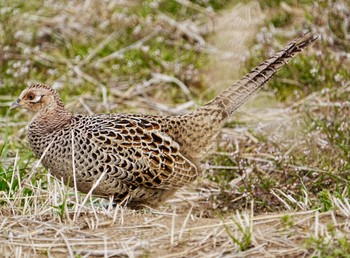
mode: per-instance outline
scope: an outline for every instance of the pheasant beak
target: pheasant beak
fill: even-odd
[[[21,99],[17,99],[16,101],[12,103],[9,109],[12,110],[16,108],[21,107],[20,100]]]

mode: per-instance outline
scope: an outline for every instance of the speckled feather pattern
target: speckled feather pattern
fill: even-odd
[[[309,34],[305,34],[272,57],[264,62],[209,103],[189,114],[178,116],[158,116],[122,114],[73,115],[66,110],[56,91],[45,85],[41,84],[32,86],[32,90],[38,88],[51,94],[53,103],[50,107],[39,110],[29,127],[28,132],[29,143],[38,158],[42,157],[42,163],[56,177],[63,180],[73,186],[73,167],[75,167],[77,188],[82,192],[87,193],[102,174],[106,173],[100,183],[94,190],[94,194],[103,197],[114,196],[115,202],[125,201],[131,206],[147,205],[156,206],[171,195],[179,188],[193,181],[201,174],[200,163],[212,146],[226,119],[256,91],[272,77],[274,73],[290,60],[295,54],[315,40],[316,36]]]

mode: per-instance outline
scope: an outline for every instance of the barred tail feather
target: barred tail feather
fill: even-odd
[[[211,109],[215,110],[220,109],[226,111],[226,117],[230,116],[231,114],[248,100],[252,94],[262,87],[271,77],[294,57],[298,53],[308,46],[318,38],[318,35],[307,32],[297,39],[288,44],[285,48],[277,53],[272,57],[264,61],[241,79],[221,94],[205,105],[197,110],[197,112],[201,112],[201,110],[207,112]]]

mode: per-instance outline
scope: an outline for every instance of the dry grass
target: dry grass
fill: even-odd
[[[275,214],[254,215],[254,201],[249,210],[233,213],[224,217],[217,214],[206,214],[202,204],[209,198],[210,190],[215,191],[209,187],[202,189],[201,183],[194,189],[182,189],[174,199],[170,200],[158,210],[149,210],[135,211],[112,205],[106,201],[95,199],[88,203],[84,203],[85,196],[79,196],[77,200],[74,193],[55,180],[50,180],[46,191],[37,187],[33,196],[24,199],[17,195],[7,200],[8,206],[1,209],[1,240],[0,251],[4,257],[40,257],[44,256],[55,257],[101,257],[121,256],[130,257],[146,256],[151,257],[218,257],[225,256],[236,257],[249,256],[253,257],[300,256],[321,255],[304,244],[313,237],[325,239],[323,245],[341,238],[348,239],[350,235],[348,228],[350,212],[350,205],[334,198],[334,203],[340,212],[331,211],[323,213],[313,210],[284,212]],[[21,207],[17,202],[22,202]]]
[[[348,13],[341,8],[343,1],[337,1],[338,7],[326,9],[320,5],[310,11],[310,6],[281,4],[281,8],[267,7],[261,8],[254,2],[217,12],[195,2],[177,0],[166,6],[166,0],[143,4],[137,1],[79,1],[75,2],[47,1],[44,7],[35,9],[42,1],[31,1],[32,6],[17,2],[13,5],[0,5],[4,22],[12,26],[0,27],[0,61],[4,74],[0,86],[0,107],[3,115],[0,119],[1,166],[0,199],[0,254],[5,257],[252,257],[345,257],[350,250],[348,182],[347,139],[343,134],[349,133],[347,118],[349,111],[347,96],[350,90],[348,73],[331,63],[340,58],[345,65],[350,63],[342,52],[347,49],[348,31],[333,32],[337,24],[332,18],[338,11],[344,18]],[[26,83],[40,81],[50,84],[59,89],[67,104],[68,109],[83,113],[114,112],[121,111],[164,114],[179,114],[187,112],[216,94],[217,90],[228,86],[242,74],[241,68],[250,54],[255,64],[264,55],[280,48],[280,41],[274,40],[281,35],[291,38],[297,35],[303,23],[322,34],[322,41],[314,49],[318,55],[307,52],[269,84],[275,89],[262,92],[254,101],[243,107],[223,131],[216,150],[207,158],[204,175],[191,185],[180,190],[173,198],[156,210],[146,208],[141,211],[134,211],[88,195],[83,195],[50,177],[28,149],[25,137],[25,128],[29,115],[24,111],[9,115],[6,108]],[[269,19],[273,15],[273,23],[261,28]],[[259,41],[249,54],[253,40]],[[341,87],[330,88],[333,82],[339,83]],[[329,47],[326,43],[335,38],[335,43]],[[304,18],[312,13],[313,21]],[[284,101],[276,100],[274,93]],[[333,72],[328,78],[327,69]],[[318,16],[324,10],[328,14]]]

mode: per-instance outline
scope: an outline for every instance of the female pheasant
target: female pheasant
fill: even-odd
[[[12,104],[11,109],[21,107],[37,112],[28,129],[28,137],[30,145],[37,157],[42,159],[42,164],[56,177],[73,186],[73,176],[75,172],[77,189],[86,194],[98,179],[103,175],[93,193],[99,196],[106,197],[113,196],[115,202],[123,202],[132,207],[138,207],[142,205],[157,206],[181,187],[189,183],[201,174],[200,161],[211,147],[221,128],[229,116],[239,107],[248,100],[251,95],[260,88],[284,65],[289,62],[294,55],[317,39],[317,35],[307,33],[289,44],[274,56],[263,62],[240,80],[211,101],[193,112],[185,115],[171,116],[158,116],[127,114],[112,114],[78,115],[72,114],[66,110],[57,92],[49,86],[42,84],[36,84],[29,87],[22,92],[17,100]]]

